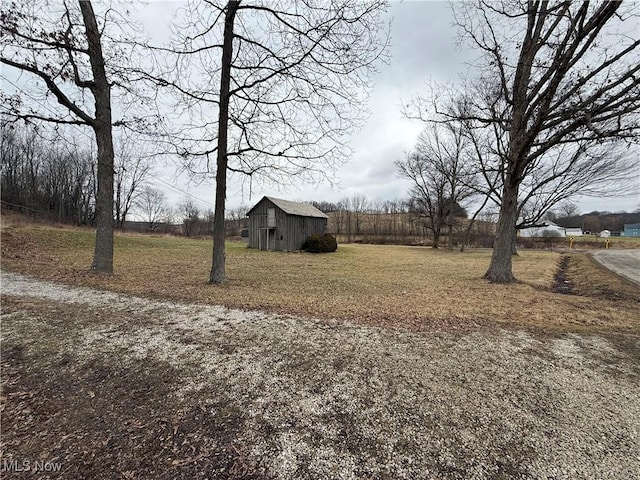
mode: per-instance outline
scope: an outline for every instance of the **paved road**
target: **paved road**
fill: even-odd
[[[599,263],[621,276],[640,286],[640,248],[633,250],[608,250],[595,252],[593,256]]]

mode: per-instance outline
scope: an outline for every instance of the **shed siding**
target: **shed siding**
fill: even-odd
[[[275,236],[271,238],[276,241],[272,244],[269,240],[270,249],[291,251],[300,249],[308,236],[314,234],[322,234],[326,232],[327,218],[308,217],[293,215],[289,215],[272,202],[265,198],[254,207],[250,213],[249,218],[249,244],[250,248],[260,249],[261,244],[260,239],[261,229],[267,226],[267,218],[269,208],[275,208],[275,217],[276,221]],[[264,232],[262,242],[262,249],[266,248]]]
[[[628,237],[640,237],[640,224],[626,224],[625,223],[624,228],[623,236]]]

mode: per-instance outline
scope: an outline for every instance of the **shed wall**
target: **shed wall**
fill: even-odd
[[[274,234],[270,237],[269,244],[270,249],[277,250],[297,250],[301,248],[305,240],[309,235],[316,234],[322,234],[326,232],[327,218],[307,217],[287,214],[273,203],[267,199],[263,199],[260,203],[253,208],[249,216],[249,244],[250,248],[260,249],[261,243],[264,250],[266,235],[262,229],[267,226],[267,213],[269,208],[275,208],[276,226]],[[262,235],[262,243],[260,240],[260,235]]]

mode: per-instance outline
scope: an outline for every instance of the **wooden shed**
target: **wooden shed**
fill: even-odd
[[[313,234],[326,234],[328,216],[310,204],[296,202],[265,196],[253,207],[247,213],[249,220],[249,247],[262,250],[273,250],[288,251],[299,250],[307,237]]]

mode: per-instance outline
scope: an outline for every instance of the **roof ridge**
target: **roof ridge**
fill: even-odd
[[[287,214],[308,217],[327,218],[329,217],[323,212],[310,203],[306,202],[298,202],[265,195],[247,213],[249,213],[259,204],[265,199],[270,201]]]

